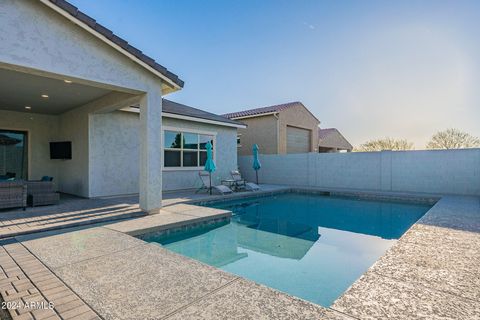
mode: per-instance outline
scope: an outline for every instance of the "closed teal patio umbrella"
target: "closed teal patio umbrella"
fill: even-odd
[[[252,149],[253,153],[253,166],[252,166],[256,173],[256,184],[258,184],[258,171],[261,167],[261,164],[258,158],[258,152],[259,148],[257,144],[254,144]]]
[[[217,169],[213,160],[212,149],[212,145],[210,141],[208,141],[205,147],[206,147],[207,158],[206,161],[204,169],[205,171],[209,172],[209,176],[210,182],[209,188],[210,196],[212,193],[212,189],[211,174]]]

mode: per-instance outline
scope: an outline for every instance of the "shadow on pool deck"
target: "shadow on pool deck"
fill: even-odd
[[[0,238],[51,230],[102,223],[106,222],[136,218],[148,215],[139,208],[138,195],[88,199],[65,194],[61,194],[60,204],[56,205],[33,207],[28,207],[24,212],[21,208],[10,210],[0,210]],[[252,192],[242,192],[231,195],[224,196],[220,195],[211,195],[204,193],[196,193],[192,190],[184,190],[186,191],[168,192],[163,193],[164,200],[162,202],[162,206],[169,206],[180,203],[186,203],[205,200],[221,199],[231,197],[240,197],[252,194]],[[285,187],[264,185],[262,189],[267,192],[277,190],[285,189]]]

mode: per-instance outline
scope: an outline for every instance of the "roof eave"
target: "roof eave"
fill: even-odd
[[[225,122],[207,119],[196,117],[183,115],[174,113],[166,112],[162,112],[162,117],[172,118],[177,119],[190,121],[210,124],[229,127],[238,128],[243,128],[241,129],[247,128],[247,125],[240,123],[235,123]],[[126,107],[119,110],[127,112],[140,113],[140,112],[139,108],[131,107]]]
[[[162,116],[172,118],[191,121],[204,123],[217,125],[222,126],[238,128],[247,128],[247,125],[240,123],[236,123],[226,122],[214,120],[206,119],[198,117],[189,116],[173,113],[166,112],[162,112]]]
[[[274,115],[280,113],[278,112],[270,112],[266,113],[262,113],[251,115],[246,116],[234,117],[229,118],[229,119],[234,120],[245,119],[258,117],[265,116]]]
[[[91,26],[72,15],[71,13],[55,4],[49,0],[40,0],[40,2],[56,12],[60,14],[94,36],[129,58],[133,61],[140,65],[163,80],[163,81],[168,87],[165,93],[169,93],[177,91],[182,89],[183,85],[183,81],[179,79],[180,84],[178,84],[174,81],[168,77],[146,63],[102,34],[96,30],[91,27]]]

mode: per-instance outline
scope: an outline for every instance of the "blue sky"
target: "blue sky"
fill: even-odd
[[[408,138],[420,149],[435,131],[453,126],[480,137],[480,31],[480,1],[272,1],[239,0],[194,1],[72,0],[71,2],[138,48],[181,77],[185,82],[184,90],[166,97],[176,101],[217,113],[222,113],[298,100],[303,102],[321,121],[321,127],[338,127],[355,146],[369,139],[384,137]]]

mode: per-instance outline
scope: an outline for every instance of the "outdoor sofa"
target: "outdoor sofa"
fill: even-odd
[[[0,181],[0,209],[10,208],[21,207],[25,210],[27,203],[27,186],[24,181],[20,180],[15,181]]]
[[[33,207],[41,205],[49,205],[58,204],[60,199],[59,193],[55,192],[55,189],[53,181],[47,179],[43,179],[39,181],[26,181],[27,189],[27,203]]]

